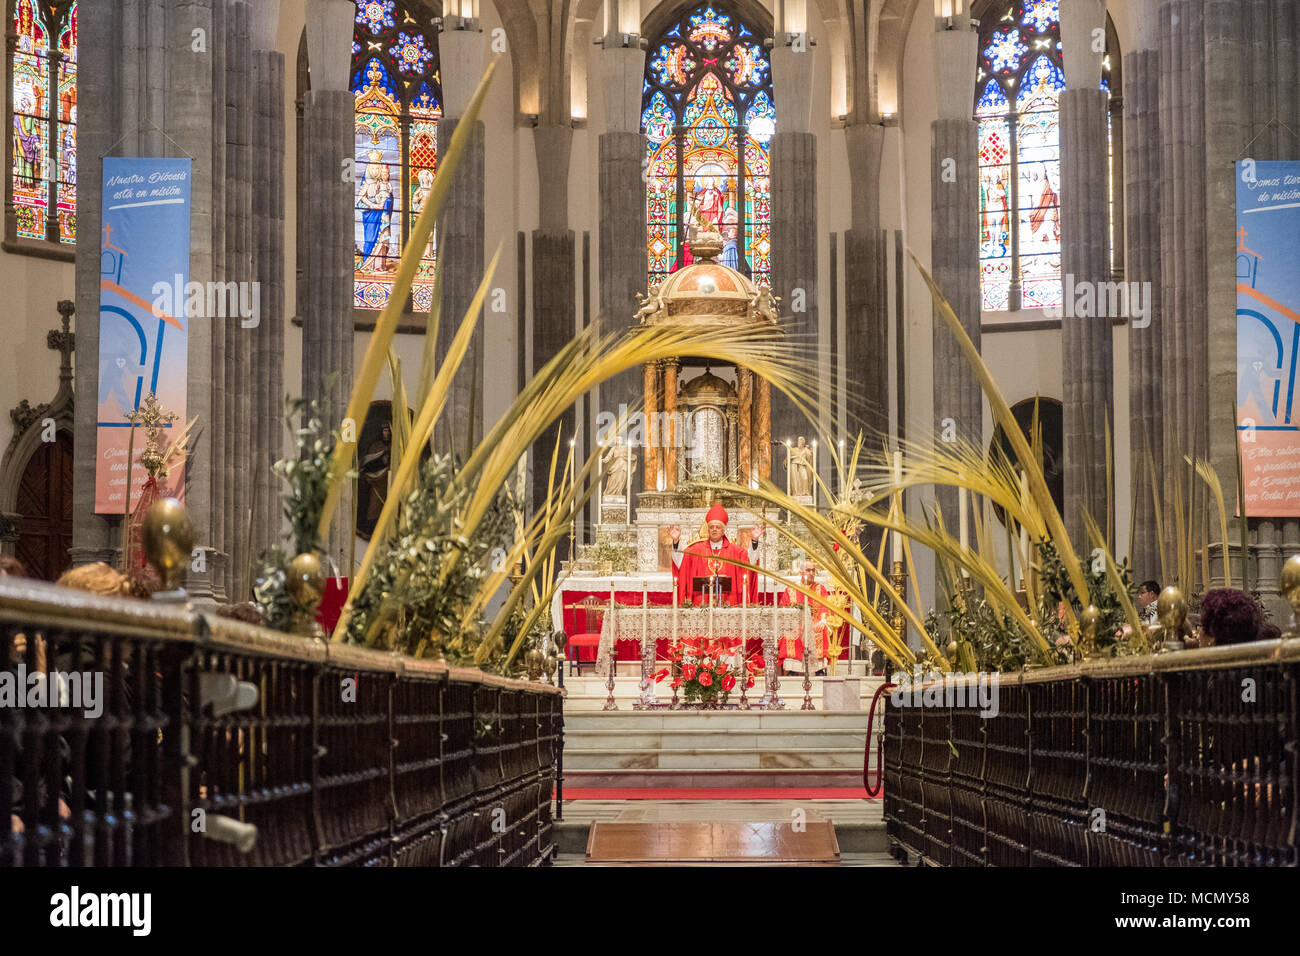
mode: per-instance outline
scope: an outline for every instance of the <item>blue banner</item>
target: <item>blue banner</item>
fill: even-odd
[[[135,468],[128,468],[127,455],[132,430],[127,418],[150,392],[156,395],[163,410],[176,415],[176,434],[186,423],[187,345],[188,324],[177,295],[160,295],[158,290],[185,289],[189,273],[191,202],[191,163],[190,159],[105,157],[103,171],[97,461],[95,512],[123,514],[126,503],[128,472],[131,476],[132,508],[143,486],[146,475],[139,463],[145,435],[137,429],[134,445]],[[183,498],[184,470],[181,462],[160,483],[160,493]]]

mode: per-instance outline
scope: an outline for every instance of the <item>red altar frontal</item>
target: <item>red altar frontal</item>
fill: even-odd
[[[666,660],[673,637],[673,594],[671,578],[667,575],[653,587],[622,589],[613,581],[614,613],[618,624],[611,635],[607,622],[610,606],[610,586],[583,586],[559,590],[555,604],[562,608],[562,628],[571,640],[574,660],[596,663],[600,654],[600,639],[603,632],[617,661],[640,661],[643,631],[655,641],[655,659]],[[830,635],[816,618],[805,623],[801,605],[788,605],[777,592],[765,591],[743,610],[739,605],[720,605],[713,617],[713,637],[744,637],[746,658],[762,653],[764,641],[775,634],[778,659],[803,658],[803,630],[809,626],[818,636],[818,651],[825,658]],[[676,638],[709,636],[710,618],[706,607],[678,608]],[[851,653],[848,623],[840,625],[840,660],[849,660]],[[652,615],[641,615],[642,607],[654,610]],[[778,614],[773,615],[775,598]]]

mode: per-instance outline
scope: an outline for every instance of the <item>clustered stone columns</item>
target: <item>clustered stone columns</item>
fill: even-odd
[[[437,226],[437,248],[441,263],[442,316],[436,354],[440,364],[444,359],[482,279],[484,268],[484,199],[485,149],[484,124],[476,120],[470,139],[458,165]],[[448,15],[444,20],[439,38],[439,52],[443,81],[444,115],[438,126],[439,154],[444,155],[484,71],[485,37],[477,21]],[[476,444],[483,434],[484,328],[480,315],[463,361],[454,376],[441,421],[451,426],[435,428],[434,441],[440,452],[463,455],[471,440]]]
[[[751,447],[751,456],[757,458],[759,479],[763,481],[770,480],[772,460],[772,408],[770,383],[764,379],[758,378],[755,386],[756,398],[754,404],[754,415],[751,427],[752,433],[757,435],[756,449]]]
[[[757,476],[755,460],[752,451],[752,438],[755,433],[753,427],[753,389],[754,375],[748,368],[737,367],[737,404],[739,420],[738,463],[738,479],[741,484],[747,485]]]
[[[981,346],[981,299],[980,295],[978,125],[971,117],[975,80],[970,65],[976,60],[978,41],[975,31],[962,25],[949,30],[947,18],[936,21],[935,54],[938,70],[939,118],[931,124],[932,142],[931,183],[931,254],[933,277],[977,349]],[[983,448],[983,401],[980,385],[971,366],[962,356],[957,341],[935,313],[932,332],[934,432],[937,439],[949,434],[978,448]],[[957,489],[936,485],[935,498],[950,529],[958,526]]]
[[[860,120],[845,128],[850,171],[851,227],[844,236],[844,274],[853,278],[845,283],[845,366],[850,387],[846,391],[846,416],[849,433],[889,434],[889,335],[885,277],[885,240],[879,225],[879,181],[885,126]]]
[[[1159,24],[1159,0],[1139,0],[1134,8],[1135,48],[1124,60],[1124,157],[1127,242],[1124,280],[1137,283],[1150,290],[1150,323],[1144,330],[1129,324],[1130,457],[1138,478],[1133,487],[1132,519],[1134,523],[1130,561],[1137,579],[1159,578],[1159,548],[1148,458],[1155,467],[1155,481],[1163,472],[1161,382],[1173,369],[1162,360],[1161,257],[1161,193],[1163,186],[1160,127]]]
[[[355,448],[363,422],[343,423],[353,378],[354,312],[355,183],[341,174],[347,160],[355,160],[355,99],[347,87],[355,6],[348,0],[309,0],[307,7],[307,40],[312,86],[303,99],[303,207],[299,209],[298,229],[309,239],[300,245],[306,261],[300,262],[297,307],[303,323],[302,396],[319,401],[321,418],[330,430],[347,428]],[[348,574],[353,501],[350,485],[346,485],[327,539],[323,544],[338,573]],[[333,388],[325,387],[333,375]]]
[[[99,256],[103,218],[102,172],[104,156],[187,156],[192,157],[190,282],[251,282],[262,277],[254,268],[256,182],[280,173],[254,167],[257,130],[252,6],[248,0],[195,0],[184,5],[161,6],[149,0],[121,0],[117,3],[85,4],[79,9],[82,75],[101,78],[82,86],[79,130],[80,162],[76,285],[77,314],[99,315]],[[187,416],[198,419],[187,470],[186,506],[195,529],[198,554],[187,576],[186,588],[198,601],[227,600],[233,585],[246,579],[249,513],[255,498],[249,478],[262,450],[253,448],[255,420],[279,410],[261,408],[253,397],[262,382],[251,362],[259,350],[256,327],[243,329],[238,318],[186,317],[188,336]],[[94,514],[99,335],[97,321],[78,323],[75,442],[83,452],[74,459],[73,562],[115,561],[118,524]],[[273,45],[259,34],[256,44]]]
[[[1095,38],[1105,36],[1105,8],[1103,0],[1080,0],[1062,5],[1061,24],[1066,86],[1060,98],[1062,274],[1070,281],[1096,289],[1109,280],[1108,231],[1107,95],[1100,87],[1103,53]],[[1068,306],[1062,319],[1065,504],[1067,530],[1076,549],[1090,549],[1092,542],[1086,530],[1085,513],[1105,534],[1111,489],[1107,478],[1108,434],[1113,434],[1113,332],[1111,315],[1072,316]]]
[[[598,293],[599,321],[604,329],[617,330],[629,326],[637,310],[636,293],[646,291],[647,275],[645,182],[643,168],[647,153],[646,139],[640,131],[641,102],[646,53],[636,45],[622,47],[618,33],[605,38],[603,49],[596,55],[597,73],[605,105],[605,131],[597,137],[599,210],[598,261],[599,288]],[[598,390],[598,409],[619,417],[622,409],[634,407],[641,387],[634,369],[603,382]]]
[[[1196,259],[1164,272],[1166,313],[1181,320],[1186,309],[1195,313],[1195,324],[1178,330],[1179,352],[1165,348],[1165,370],[1175,371],[1181,351],[1198,351],[1196,363],[1178,371],[1179,387],[1187,379],[1187,391],[1177,393],[1186,428],[1205,438],[1201,447],[1229,490],[1235,489],[1237,357],[1231,343],[1236,342],[1236,161],[1249,158],[1258,162],[1300,159],[1300,86],[1297,82],[1297,63],[1300,58],[1300,10],[1286,0],[1204,1],[1189,11],[1185,2],[1166,2],[1161,17],[1161,54],[1170,53],[1164,70],[1171,97],[1203,96],[1204,118],[1196,121],[1171,111],[1161,127],[1167,154],[1185,160],[1195,148],[1196,175],[1170,185],[1178,192],[1172,209],[1162,209],[1162,219],[1171,220],[1172,233],[1161,233],[1165,242],[1193,243],[1202,271],[1196,271]],[[1289,610],[1277,592],[1282,559],[1300,549],[1300,519],[1266,516],[1250,521],[1253,541],[1235,542],[1234,584],[1240,585],[1242,548],[1250,549],[1250,587],[1259,587],[1277,622],[1286,621]],[[1222,581],[1224,554],[1212,552],[1211,573]],[[1192,188],[1200,184],[1203,207],[1196,208]],[[1238,532],[1230,522],[1230,547]],[[1166,461],[1173,456],[1167,438]],[[1293,267],[1278,261],[1271,268]],[[1166,179],[1182,179],[1166,170]]]
[[[818,374],[821,352],[817,297],[818,279],[817,138],[810,128],[812,114],[812,49],[804,35],[778,34],[772,52],[772,71],[775,100],[780,111],[778,127],[771,144],[772,221],[771,230],[772,293],[782,299],[779,307],[798,366],[818,382],[815,387],[819,403],[825,406],[834,395],[835,383]],[[804,434],[811,425],[802,411],[782,392],[772,398],[772,421],[779,435]]]
[[[550,123],[537,127],[533,132],[540,183],[544,184],[539,193],[539,228],[532,233],[533,373],[545,366],[576,333],[575,235],[568,227],[567,187],[573,131],[572,126]],[[534,444],[532,485],[534,508],[545,501],[547,490],[547,470],[545,466],[537,467],[535,463],[548,461],[557,438],[575,435],[575,413],[571,407]],[[561,545],[561,552],[567,552],[567,542]]]

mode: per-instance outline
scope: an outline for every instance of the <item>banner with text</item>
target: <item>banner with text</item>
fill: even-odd
[[[160,296],[154,289],[185,288],[189,271],[191,202],[191,163],[190,159],[105,157],[103,172],[103,207],[95,512],[123,514],[129,473],[133,508],[147,478],[139,459],[145,443],[144,429],[136,427],[132,468],[127,461],[132,429],[127,418],[150,392],[156,395],[163,411],[177,416],[165,435],[179,435],[186,421],[187,353],[187,325],[184,315],[172,306],[172,295]],[[184,468],[181,461],[160,482],[160,494],[183,498]]]
[[[1300,517],[1300,410],[1296,406],[1297,359],[1300,354],[1300,274],[1294,254],[1300,232],[1300,162],[1263,162],[1246,159],[1236,164],[1237,234],[1236,264],[1237,302],[1237,422],[1242,461],[1247,515],[1262,517]]]

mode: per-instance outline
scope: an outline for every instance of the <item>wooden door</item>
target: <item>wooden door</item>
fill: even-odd
[[[21,515],[20,526],[21,536],[15,554],[24,564],[32,577],[54,581],[71,565],[69,551],[72,541],[73,476],[73,445],[71,433],[59,431],[54,442],[43,443],[28,461],[19,485],[16,511]]]

